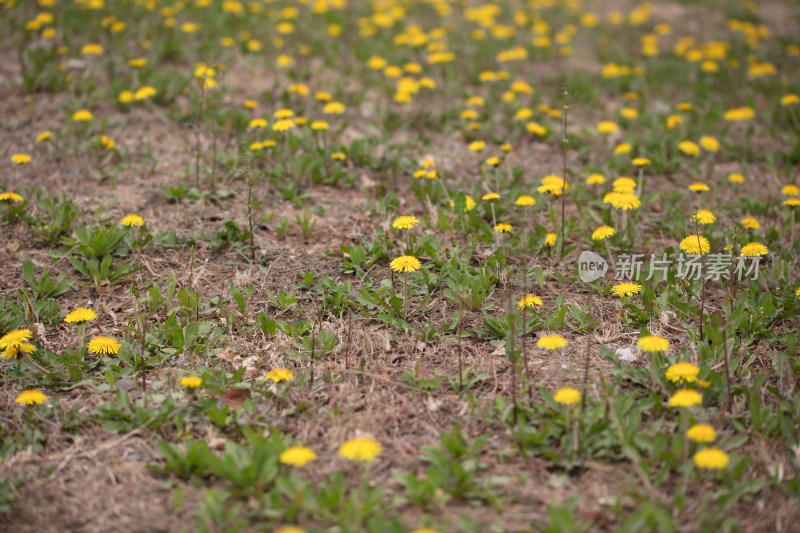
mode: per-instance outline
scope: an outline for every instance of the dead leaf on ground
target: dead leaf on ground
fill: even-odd
[[[223,401],[230,407],[234,409],[238,408],[245,400],[249,398],[251,394],[249,389],[231,388],[226,390],[223,397]]]

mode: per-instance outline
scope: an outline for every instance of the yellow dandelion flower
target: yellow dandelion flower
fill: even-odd
[[[97,314],[93,309],[85,308],[77,308],[67,314],[67,315],[64,319],[64,323],[70,323],[81,324],[93,320],[97,318]]]
[[[612,227],[607,225],[603,225],[594,229],[590,239],[597,241],[606,239],[614,235],[617,231]]]
[[[800,189],[797,185],[793,184],[786,184],[781,190],[781,194],[785,196],[796,196],[800,195]]]
[[[700,182],[696,182],[689,185],[688,189],[691,191],[696,192],[705,192],[710,190],[710,188],[704,183]]]
[[[197,388],[201,386],[203,382],[202,378],[195,376],[185,376],[180,379],[180,384],[187,389],[192,390]]]
[[[693,389],[680,389],[671,396],[668,403],[672,407],[690,407],[698,405],[702,402],[702,397],[700,393]]]
[[[341,152],[333,152],[331,155],[332,158],[336,160],[342,161],[346,159],[347,155]]]
[[[679,115],[670,115],[667,119],[665,124],[667,129],[670,130],[674,129],[679,124],[683,123],[683,117]]]
[[[746,257],[751,257],[767,255],[769,252],[768,248],[764,245],[758,242],[751,242],[742,247],[741,252],[741,256]]]
[[[474,200],[470,195],[465,195],[465,212],[468,212],[475,208],[477,204]],[[455,207],[455,201],[451,199],[450,204],[451,207]]]
[[[370,69],[375,70],[381,70],[385,68],[388,64],[387,60],[379,56],[373,55],[368,59],[367,64]]]
[[[661,351],[666,352],[669,348],[669,341],[661,336],[655,335],[648,335],[639,339],[637,344],[644,352],[657,352]]]
[[[316,453],[304,446],[293,446],[281,452],[279,459],[281,463],[294,466],[302,467],[316,459],[317,457]]]
[[[521,195],[516,199],[515,204],[518,206],[523,206],[523,207],[535,205],[536,201],[532,196],[528,195]]]
[[[625,154],[630,153],[632,149],[632,145],[628,143],[621,143],[616,146],[615,147],[613,151],[613,155],[621,155]]]
[[[88,345],[88,350],[93,353],[98,354],[117,354],[122,345],[111,337],[103,336],[98,336],[92,339],[91,339]]]
[[[273,117],[278,119],[282,119],[291,118],[295,116],[295,114],[293,110],[286,108],[282,108],[277,110],[273,113]]]
[[[143,86],[135,91],[134,96],[134,100],[139,101],[144,100],[156,95],[158,91],[154,87],[150,86]]]
[[[396,229],[411,229],[419,224],[419,220],[414,216],[401,216],[393,220],[392,227]]]
[[[548,131],[546,127],[536,122],[528,122],[525,127],[528,132],[538,136],[542,137],[546,135]]]
[[[38,143],[51,138],[52,134],[50,130],[45,130],[38,134],[35,140],[36,143]]]
[[[485,141],[479,140],[475,141],[474,141],[469,144],[468,149],[473,152],[476,152],[480,151],[484,149],[486,145]]]
[[[680,243],[678,248],[690,254],[699,255],[704,255],[710,251],[710,243],[705,237],[697,235],[686,236]]]
[[[630,119],[634,119],[638,117],[639,113],[637,109],[629,107],[625,107],[620,110],[620,114],[623,118]]]
[[[695,424],[687,430],[686,434],[688,438],[696,442],[705,443],[713,441],[716,436],[716,431],[712,426],[705,424]]]
[[[391,261],[390,265],[390,269],[396,272],[410,272],[412,273],[421,268],[421,262],[414,256],[403,255]]]
[[[532,109],[526,107],[522,107],[516,111],[514,116],[515,120],[527,120],[533,117],[533,113]]]
[[[556,242],[557,237],[557,233],[550,232],[546,234],[544,244],[545,246],[554,247]]]
[[[634,295],[639,293],[642,289],[642,285],[632,282],[623,282],[612,286],[611,293],[617,296],[621,297]]]
[[[619,129],[618,125],[612,121],[602,121],[596,125],[596,128],[599,133],[608,134],[613,133],[618,131]]]
[[[666,378],[670,381],[675,382],[679,382],[684,381],[688,383],[696,381],[699,372],[699,368],[693,364],[686,362],[680,362],[670,366],[665,373]]]
[[[7,192],[0,193],[0,201],[7,201],[16,203],[21,202],[25,199],[22,196],[14,192],[7,191]]]
[[[611,194],[615,195],[609,198],[609,203],[616,209],[628,210],[637,209],[641,204],[639,197],[633,193],[622,193],[615,192],[607,194],[604,198],[604,202]]]
[[[328,130],[329,126],[328,122],[321,120],[317,120],[312,122],[311,127],[312,130],[318,130],[316,131],[324,130]]]
[[[248,124],[248,128],[252,129],[263,128],[267,127],[268,123],[267,120],[261,117],[257,117],[250,120]]]
[[[488,201],[495,200],[500,198],[500,194],[493,192],[489,192],[482,196],[481,200]]]
[[[716,152],[720,149],[720,145],[719,141],[715,138],[710,136],[702,136],[699,140],[700,146],[707,151],[712,152]]]
[[[759,229],[760,225],[758,221],[752,216],[748,216],[741,219],[740,223],[747,229]]]
[[[561,189],[570,188],[570,184],[561,177],[556,175],[548,175],[541,179],[542,185],[546,187],[553,187]]]
[[[637,157],[632,160],[632,164],[637,167],[646,166],[651,164],[651,160],[647,158],[641,157]]]
[[[567,345],[568,341],[563,337],[556,334],[548,335],[539,338],[536,343],[537,347],[538,347],[550,350],[557,350]]]
[[[594,174],[589,175],[586,180],[586,184],[591,185],[596,185],[605,183],[606,179],[602,174],[596,173],[592,173]]]
[[[494,226],[494,231],[498,232],[499,233],[508,232],[510,233],[513,229],[512,225],[508,223],[503,223],[501,222]]]
[[[566,387],[559,389],[553,397],[554,401],[561,404],[566,405],[575,405],[579,402],[581,397],[580,393],[577,389],[569,387]]]
[[[200,29],[200,25],[196,23],[192,22],[185,22],[180,26],[180,30],[185,33],[192,33],[196,32]]]
[[[17,329],[9,332],[0,338],[0,349],[12,348],[16,348],[30,340],[32,333],[29,329]]]
[[[783,205],[791,207],[795,207],[800,206],[800,198],[789,198],[783,201],[782,204]]]
[[[21,153],[17,153],[12,155],[11,160],[14,164],[21,165],[31,162],[31,157],[27,154]]]
[[[341,114],[345,112],[345,107],[343,103],[333,101],[326,104],[323,109],[323,114]]]
[[[3,352],[0,356],[5,359],[15,359],[21,354],[29,354],[37,351],[37,347],[29,343],[23,343],[15,347],[8,346]]]
[[[542,306],[543,304],[542,300],[537,296],[533,294],[527,294],[520,299],[517,305],[519,309],[524,309],[522,308],[528,307],[532,308],[536,306]]]
[[[96,136],[92,139],[96,145],[100,146],[109,150],[115,149],[116,145],[115,141],[109,137],[105,135],[99,135],[101,136]]]
[[[76,122],[87,122],[93,120],[93,116],[91,112],[85,109],[81,109],[73,113],[72,120]]]
[[[140,215],[136,214],[129,214],[121,219],[120,224],[127,227],[140,226],[144,225],[144,220]]]
[[[134,101],[134,94],[133,92],[128,90],[124,90],[119,94],[117,99],[119,103],[125,104],[130,103]]]
[[[84,45],[81,49],[81,55],[102,55],[104,51],[103,47],[101,45],[93,43]]]
[[[554,196],[560,196],[563,192],[563,188],[562,184],[556,183],[544,183],[538,187],[537,191],[541,193],[548,193]]]
[[[15,403],[22,404],[30,405],[37,404],[41,404],[47,401],[48,397],[44,393],[39,390],[35,389],[29,389],[21,392],[15,399]]]
[[[636,181],[629,177],[624,176],[614,180],[612,183],[613,191],[620,193],[633,193],[635,190],[637,185]]]
[[[695,143],[691,141],[686,140],[682,141],[678,144],[678,149],[685,154],[690,156],[694,156],[700,154],[701,150],[700,146]]]
[[[698,468],[720,470],[725,469],[729,463],[729,456],[721,450],[717,448],[706,448],[695,453],[693,457],[694,463]]]
[[[699,224],[706,225],[713,224],[716,220],[716,218],[710,210],[706,209],[700,209],[696,214],[692,216],[692,221],[696,220]]]
[[[278,120],[273,124],[272,129],[275,131],[283,132],[293,128],[297,125],[295,123],[293,120],[286,118],[288,119],[282,119]]]
[[[726,111],[723,116],[723,120],[731,122],[752,120],[755,116],[755,113],[753,109],[745,106],[745,107],[734,108]]]
[[[781,97],[780,102],[782,106],[796,105],[796,104],[800,103],[800,98],[798,95],[790,93],[785,95]]]
[[[284,381],[289,381],[294,379],[294,374],[291,370],[283,368],[275,368],[266,374],[264,380],[271,380],[276,383]]]
[[[307,85],[303,83],[292,83],[289,87],[289,92],[295,94],[302,96],[306,96],[310,94],[310,91]]]
[[[741,174],[735,173],[731,173],[728,177],[729,182],[735,184],[740,184],[745,182],[745,177]]]
[[[382,449],[379,443],[373,439],[369,438],[354,438],[343,443],[340,447],[338,452],[340,456],[346,459],[357,462],[369,462],[373,460],[382,453]]]

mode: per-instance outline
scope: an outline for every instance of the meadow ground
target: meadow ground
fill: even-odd
[[[442,0],[250,0],[1,0],[0,5],[0,229],[0,530],[11,531],[509,532],[514,531],[797,531],[800,518],[800,363],[797,359],[800,197],[800,8],[794,2],[544,0],[481,2]],[[593,277],[584,251],[609,269]]]

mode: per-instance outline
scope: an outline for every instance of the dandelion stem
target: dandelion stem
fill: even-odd
[[[406,268],[404,271],[404,291],[403,308],[404,306],[403,313],[403,319],[405,322],[407,317],[408,301],[408,271]]]
[[[730,369],[729,352],[727,338],[727,325],[722,327],[724,360],[727,388],[727,410],[728,414],[732,414],[732,401],[731,384]]]
[[[458,353],[459,377],[459,393],[463,392],[463,374],[462,353],[463,351],[461,333],[461,323],[464,315],[460,312],[457,327]]]
[[[47,374],[49,372],[41,366],[30,358],[25,358],[24,360],[26,364],[33,365],[33,367],[43,373]],[[21,354],[17,356],[22,361]]]
[[[84,351],[85,333],[86,323],[82,322],[78,327],[78,352],[82,362],[85,358]]]
[[[643,183],[643,167],[639,167],[638,178],[637,189],[637,193],[636,193],[639,198],[641,198],[641,195]]]
[[[493,200],[490,204],[491,211],[492,215],[492,226],[493,228],[497,226],[494,205]],[[499,232],[495,231],[495,243],[496,247],[499,247]]]
[[[616,266],[615,262],[611,253],[610,246],[608,240],[609,239],[604,239],[603,243],[604,242],[608,258],[608,259],[611,263],[615,271],[616,271]]]
[[[583,383],[581,397],[581,412],[585,413],[586,395],[589,374],[590,360],[590,343],[586,342],[585,359],[585,363],[584,370]],[[577,434],[576,436],[576,442],[577,440]],[[576,446],[577,449],[577,443]]]
[[[731,260],[730,273],[729,294],[731,313],[733,310],[733,303],[735,296],[735,281],[734,272],[735,274],[734,266],[735,252],[736,248],[736,244],[738,233],[738,228],[735,227],[734,232],[733,241],[731,247]]]
[[[349,370],[350,368],[350,362],[349,358],[350,350],[352,342],[352,311],[348,306],[348,320],[347,339],[347,343],[345,349],[345,361],[346,369]]]
[[[562,179],[564,180],[563,184],[561,202],[561,231],[560,231],[562,242],[561,246],[563,247],[563,243],[565,239],[564,231],[565,225],[565,200],[567,187],[567,148],[568,140],[567,136],[568,110],[569,107],[567,103],[568,93],[568,85],[565,84],[563,92],[564,99],[563,110],[564,108],[563,119],[562,142]]]
[[[310,371],[309,386],[309,390],[313,390],[314,376],[314,371],[315,349],[316,345],[314,331],[317,324],[313,324],[311,332],[311,343],[310,366],[309,364]]]
[[[509,325],[506,342],[507,357],[512,364],[512,388],[513,410],[513,424],[517,424],[518,411],[517,392],[517,366],[518,358],[517,358],[515,342],[516,338],[515,324],[516,322],[511,301],[511,294],[507,293],[507,313]]]
[[[697,237],[698,250],[701,257],[701,297],[699,313],[699,337],[701,343],[704,337],[703,332],[704,312],[705,290],[705,254],[702,248],[701,236],[699,235],[698,220],[696,216],[694,218],[696,235]]]
[[[195,187],[199,189],[200,177],[201,129],[206,93],[205,86],[206,88],[206,77],[204,73],[202,80],[200,105],[199,103],[198,110],[197,123],[195,129]]]

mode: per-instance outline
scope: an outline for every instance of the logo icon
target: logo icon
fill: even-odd
[[[601,256],[595,252],[585,251],[580,254],[578,261],[578,272],[581,280],[588,283],[599,279],[605,275],[608,269],[608,262]]]

